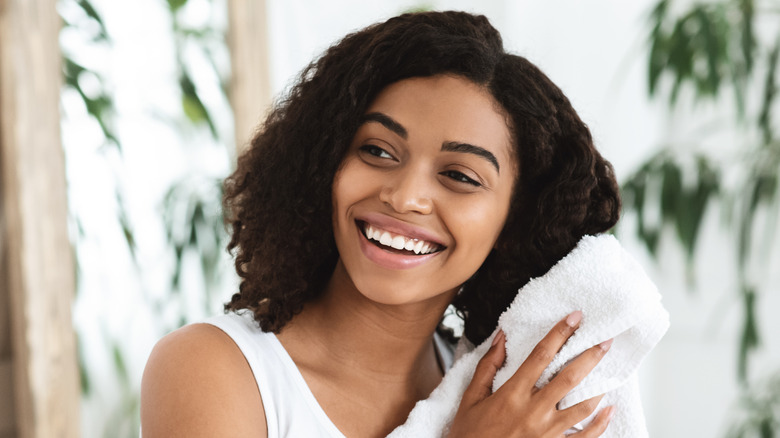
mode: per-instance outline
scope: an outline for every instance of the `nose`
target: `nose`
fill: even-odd
[[[394,209],[397,213],[409,213],[411,212],[428,215],[433,211],[433,199],[431,195],[432,189],[430,183],[427,179],[425,173],[418,170],[411,169],[407,169],[388,176],[386,181],[383,186],[379,196],[381,201]]]

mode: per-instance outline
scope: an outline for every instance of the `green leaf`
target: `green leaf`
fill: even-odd
[[[434,10],[434,4],[430,2],[424,2],[422,3],[417,5],[403,10],[402,13],[415,13],[426,12]]]
[[[81,392],[83,395],[87,395],[91,393],[92,387],[90,376],[87,366],[85,358],[84,349],[82,340],[79,335],[76,339],[77,343],[78,365],[80,378]]]
[[[764,82],[763,95],[758,124],[762,134],[764,146],[767,147],[772,141],[774,137],[772,126],[772,109],[778,91],[777,76],[778,61],[780,58],[780,39],[779,37],[774,46],[770,51],[767,59],[768,67]]]
[[[705,156],[697,156],[696,182],[693,188],[683,189],[676,222],[677,235],[685,251],[687,262],[692,264],[701,224],[710,201],[719,194],[719,175],[717,171],[709,162]]]
[[[137,248],[136,241],[133,229],[129,219],[125,205],[124,199],[120,192],[115,193],[118,211],[117,218],[122,230],[124,238],[134,262],[137,262]]]
[[[67,57],[63,57],[63,64],[64,84],[78,93],[84,103],[89,115],[93,117],[98,123],[106,140],[112,144],[121,152],[121,146],[114,132],[110,119],[113,115],[114,111],[114,104],[112,99],[106,90],[101,90],[97,96],[93,97],[88,96],[81,87],[79,80],[80,76],[88,72],[101,80],[100,76]]]
[[[105,23],[100,15],[94,7],[89,0],[79,0],[74,3],[77,5],[84,11],[86,15],[94,21],[99,27],[99,32],[94,41],[104,41],[108,40],[108,35],[106,29]]]
[[[186,5],[186,4],[188,0],[167,0],[168,6],[171,13],[175,13],[181,8]]]
[[[679,166],[671,159],[667,159],[662,165],[661,170],[662,183],[660,204],[662,217],[665,219],[672,219],[676,217],[679,211],[681,202],[682,186],[682,172]]]
[[[129,375],[124,357],[121,351],[118,343],[112,343],[111,349],[114,366],[120,380],[120,381],[125,382],[129,381]]]
[[[667,38],[662,29],[668,7],[668,0],[661,0],[656,5],[650,15],[651,28],[650,39],[651,46],[648,67],[648,85],[649,95],[653,96],[656,91],[657,85],[663,71],[667,64],[667,58],[666,53],[668,50]]]
[[[760,423],[760,430],[761,438],[775,438],[774,427],[773,427],[771,418],[763,418]]]
[[[697,98],[716,96],[728,73],[732,71],[729,53],[729,39],[731,32],[725,7],[721,4],[696,4],[685,14],[674,20],[669,26],[665,23],[668,5],[664,2],[659,2],[650,17],[650,51],[648,68],[649,94],[654,96],[661,76],[667,72],[672,78],[672,87],[669,96],[669,103],[674,105],[683,86],[687,84],[692,86]],[[667,32],[667,26],[671,31]]]
[[[740,44],[747,74],[752,71],[754,63],[754,56],[756,45],[756,39],[754,34],[753,23],[755,15],[754,12],[754,0],[739,0],[739,6],[741,27],[740,40]]]
[[[216,127],[205,106],[198,95],[196,88],[190,77],[187,73],[183,72],[180,76],[179,82],[182,95],[182,109],[189,120],[195,124],[205,123],[209,128],[211,133],[214,138],[218,138]]]
[[[666,152],[662,151],[654,156],[643,165],[634,175],[630,176],[626,183],[622,186],[623,193],[633,200],[632,205],[637,212],[637,235],[654,258],[659,254],[657,252],[660,239],[664,216],[663,214],[658,219],[662,223],[659,225],[647,226],[646,209],[648,202],[655,202],[648,195],[649,183],[651,179],[655,178],[662,177],[664,166],[669,159]]]
[[[749,356],[758,346],[760,342],[758,331],[758,327],[755,309],[756,299],[756,294],[754,289],[743,286],[743,312],[744,318],[739,347],[738,362],[738,378],[743,383],[748,381],[748,362]]]
[[[701,43],[702,56],[706,59],[708,68],[705,77],[698,79],[701,85],[700,90],[702,94],[714,96],[717,94],[721,80],[720,69],[721,65],[727,65],[728,59],[728,54],[726,50],[726,39],[728,35],[729,29],[717,12],[721,8],[706,10],[702,8],[697,10],[697,14],[700,25],[700,32],[699,37],[703,40]]]
[[[673,105],[676,101],[680,87],[684,81],[693,79],[693,63],[694,55],[691,50],[690,45],[691,36],[685,31],[691,22],[690,15],[680,20],[675,24],[674,29],[669,39],[668,67],[674,77],[673,86],[670,96],[670,101]]]

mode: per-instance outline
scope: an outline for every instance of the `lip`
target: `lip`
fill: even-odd
[[[384,268],[392,270],[402,270],[414,268],[427,262],[442,253],[442,251],[421,255],[404,255],[387,251],[369,242],[356,222],[355,228],[358,235],[361,250],[365,257],[374,263]]]
[[[423,228],[408,224],[386,215],[375,213],[367,213],[356,218],[356,221],[362,221],[394,234],[402,235],[406,237],[430,242],[446,248],[447,246],[437,235]]]

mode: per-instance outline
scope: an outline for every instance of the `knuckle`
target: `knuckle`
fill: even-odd
[[[558,380],[563,386],[567,388],[571,388],[575,386],[578,381],[577,376],[575,376],[573,372],[569,371],[568,372],[564,372],[556,376],[556,380]]]
[[[572,328],[565,324],[557,324],[554,329],[554,331],[558,333],[561,337],[566,338],[568,338],[572,333]]]
[[[606,351],[605,351],[598,345],[591,347],[587,352],[589,355],[591,357],[596,361],[600,361],[603,356],[605,355]]]
[[[520,418],[533,417],[532,412],[533,406],[529,406],[529,401],[528,399],[517,394],[513,394],[505,398],[496,413],[498,418]]]
[[[555,354],[543,344],[538,344],[532,351],[529,356],[529,359],[532,361],[545,364],[549,364],[552,360]]]
[[[589,399],[582,402],[577,405],[576,404],[577,412],[586,418],[589,415],[594,412],[598,405],[598,400],[593,399]]]
[[[495,364],[490,361],[488,357],[483,357],[477,364],[475,374],[482,374],[495,373],[497,370]]]

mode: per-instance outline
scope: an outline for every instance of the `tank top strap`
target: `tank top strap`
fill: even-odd
[[[268,427],[268,438],[299,437],[324,438],[345,438],[324,412],[312,393],[292,359],[273,333],[263,332],[253,318],[251,312],[233,313],[209,318],[203,322],[216,326],[228,335],[237,345],[246,359],[254,375],[262,400]]]

